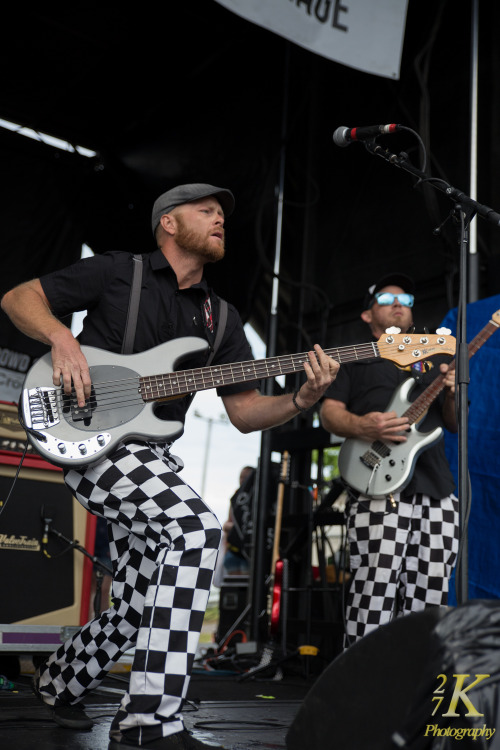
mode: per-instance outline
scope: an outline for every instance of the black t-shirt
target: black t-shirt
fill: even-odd
[[[87,310],[79,340],[81,344],[121,353],[128,309],[133,269],[133,257],[130,253],[115,251],[92,257],[41,277],[40,282],[55,315],[64,318],[78,311]],[[133,352],[143,352],[160,344],[185,336],[195,336],[207,340],[211,346],[215,339],[219,317],[220,300],[207,285],[205,279],[187,289],[179,289],[175,273],[162,253],[158,250],[143,256],[143,271],[140,302]],[[224,335],[211,365],[253,360],[252,351],[244,332],[242,321],[233,305],[228,305],[228,315]],[[163,419],[184,421],[189,399],[178,399],[158,406],[155,413]],[[258,381],[222,386],[216,390],[220,397],[260,387]],[[210,352],[204,352],[182,361],[178,369],[187,369],[204,367]],[[163,372],[159,361],[158,370],[150,375],[159,374]]]
[[[414,401],[440,373],[439,364],[451,361],[448,357],[438,355],[421,362],[415,363],[412,367],[402,370],[391,362],[381,359],[353,362],[342,365],[335,380],[326,392],[324,397],[343,402],[350,412],[360,416],[373,411],[386,411],[396,388],[409,377],[414,377],[415,383],[409,395],[410,401]],[[443,439],[436,444],[423,451],[417,460],[412,480],[403,492],[403,496],[409,496],[420,492],[436,499],[444,498],[453,492],[455,484],[446,457]],[[439,426],[443,428],[442,411],[444,392],[433,402],[425,418],[417,429],[422,432],[428,432]]]

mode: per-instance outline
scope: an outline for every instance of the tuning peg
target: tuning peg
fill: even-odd
[[[407,333],[411,334],[415,333],[415,326],[413,323],[406,332]]]
[[[385,332],[388,334],[397,334],[401,333],[401,329],[393,326],[394,327],[391,327],[387,328]]]

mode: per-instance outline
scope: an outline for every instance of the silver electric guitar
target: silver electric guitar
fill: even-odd
[[[96,463],[114,449],[121,440],[144,439],[155,441],[169,441],[178,436],[183,430],[182,422],[161,420],[154,415],[154,407],[157,402],[180,398],[196,392],[226,385],[264,379],[303,370],[304,362],[308,361],[307,353],[185,370],[176,369],[183,359],[207,351],[208,343],[200,338],[184,337],[158,346],[140,354],[117,354],[84,345],[82,350],[89,364],[92,383],[92,394],[84,408],[79,407],[73,394],[65,395],[62,388],[52,385],[52,364],[50,352],[37,360],[27,374],[20,398],[20,415],[30,443],[44,459],[60,467],[79,467]],[[385,334],[376,342],[325,350],[328,355],[341,363],[366,358],[384,357],[402,366],[438,353],[455,354],[455,341],[452,336],[438,335],[433,336]],[[152,374],[160,368],[164,370],[163,374]]]
[[[365,496],[375,499],[382,499],[402,490],[408,485],[412,478],[417,460],[421,453],[439,441],[443,434],[442,428],[438,427],[425,433],[419,431],[418,427],[426,415],[430,406],[444,388],[444,378],[441,373],[412,403],[409,398],[416,381],[411,377],[404,381],[396,390],[386,410],[408,418],[410,427],[407,433],[407,441],[403,443],[379,440],[372,442],[351,438],[345,440],[340,449],[338,463],[341,476],[348,485]],[[495,312],[488,324],[480,331],[468,345],[469,358],[475,354],[479,349],[500,326],[500,310]],[[454,367],[456,362],[452,362],[450,367]]]

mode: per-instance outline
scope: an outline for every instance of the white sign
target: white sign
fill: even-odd
[[[3,401],[11,403],[18,403],[24,379],[24,375],[18,372],[2,367],[0,367],[0,401]]]
[[[0,401],[18,403],[25,375],[30,365],[31,359],[29,355],[9,348],[0,347]]]
[[[331,60],[365,72],[394,79],[399,79],[400,67],[408,0],[215,0],[220,4],[243,18],[276,33],[302,47]]]

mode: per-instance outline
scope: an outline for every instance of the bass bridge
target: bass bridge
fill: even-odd
[[[30,427],[36,430],[48,429],[60,423],[60,417],[55,388],[45,387],[38,387],[33,389],[29,390],[28,395],[30,422]]]

